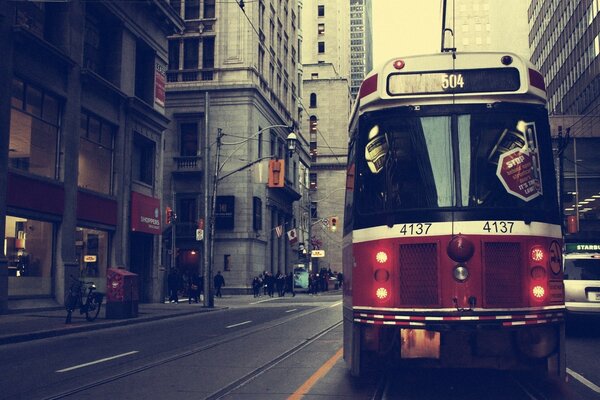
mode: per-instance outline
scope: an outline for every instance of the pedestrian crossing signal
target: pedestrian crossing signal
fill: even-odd
[[[283,159],[279,160],[275,159],[269,161],[269,173],[268,186],[269,188],[284,187],[284,176],[285,164]]]
[[[172,209],[170,207],[166,207],[166,222],[167,224],[171,224],[172,220]]]

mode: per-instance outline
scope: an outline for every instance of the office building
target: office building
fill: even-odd
[[[168,123],[164,108],[165,73],[167,62],[167,35],[182,29],[184,24],[165,1],[115,2],[73,0],[68,2],[0,2],[0,44],[3,56],[0,62],[0,129],[3,133],[0,160],[0,228],[4,238],[4,256],[0,261],[0,312],[6,312],[18,303],[34,299],[49,306],[62,304],[70,275],[94,281],[104,292],[108,267],[124,268],[139,275],[139,290],[134,296],[145,302],[160,301],[163,294],[160,250],[162,181],[161,152],[164,132]]]

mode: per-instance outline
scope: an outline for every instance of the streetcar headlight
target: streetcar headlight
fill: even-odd
[[[379,287],[376,291],[376,296],[379,300],[383,300],[387,299],[389,294],[387,289],[383,287]]]
[[[469,276],[469,271],[467,267],[463,265],[459,264],[458,263],[453,270],[453,278],[459,282],[463,282],[467,280]]]
[[[385,263],[388,259],[388,257],[387,253],[383,251],[379,251],[376,255],[376,261],[381,264]]]

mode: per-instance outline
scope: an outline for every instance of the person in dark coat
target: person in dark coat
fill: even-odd
[[[168,277],[169,302],[174,303],[178,303],[178,292],[180,285],[180,278],[178,273],[175,268],[171,268]]]
[[[199,297],[201,290],[200,282],[201,280],[200,276],[196,273],[195,273],[190,276],[189,282],[188,293],[189,298],[188,299],[189,304],[191,304],[193,300],[196,303],[200,302],[199,301]]]
[[[225,285],[225,281],[223,276],[222,276],[220,271],[218,271],[214,278],[215,296],[218,297],[222,297],[221,291],[221,287]]]

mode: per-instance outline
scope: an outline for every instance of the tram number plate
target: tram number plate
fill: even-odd
[[[431,223],[414,223],[412,224],[402,224],[400,229],[400,233],[405,236],[416,235],[427,235],[432,225]]]
[[[592,291],[588,292],[588,300],[591,301],[600,301],[600,292],[590,292]]]

